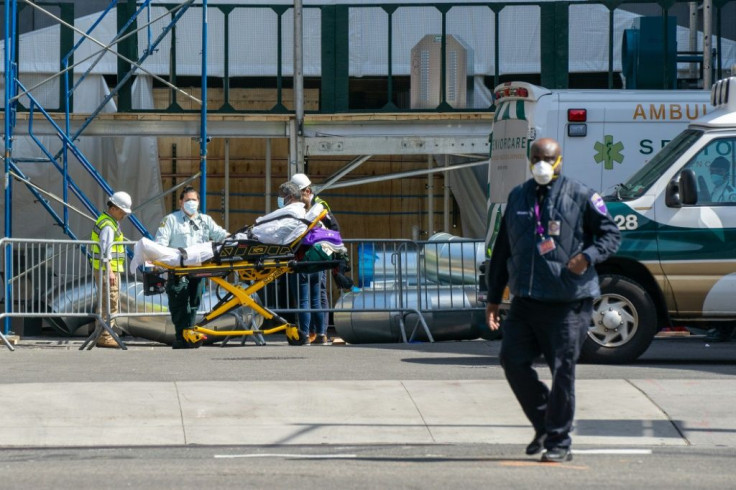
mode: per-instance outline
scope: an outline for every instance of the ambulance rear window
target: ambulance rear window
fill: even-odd
[[[687,129],[678,135],[663,148],[648,162],[625,182],[616,186],[616,191],[613,193],[617,199],[625,201],[637,198],[649,189],[672,164],[702,136],[703,132],[702,130]]]

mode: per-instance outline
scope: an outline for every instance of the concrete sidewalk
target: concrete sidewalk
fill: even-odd
[[[23,383],[0,385],[0,427],[0,447],[204,445],[374,444],[452,444],[475,443],[527,444],[532,431],[504,380],[268,381],[204,381],[95,383],[91,382]],[[736,446],[736,380],[579,380],[574,444],[597,446]]]

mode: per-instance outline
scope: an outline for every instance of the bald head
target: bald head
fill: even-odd
[[[561,155],[561,148],[558,142],[551,138],[542,138],[532,143],[530,154],[530,162],[532,166],[539,161],[545,161],[554,164]],[[553,168],[555,175],[559,175],[561,171],[562,166],[561,162]]]
[[[532,144],[530,160],[532,164],[542,160],[550,162],[554,162],[561,154],[561,149],[559,143],[555,140],[551,138],[543,138],[538,140],[537,140]]]

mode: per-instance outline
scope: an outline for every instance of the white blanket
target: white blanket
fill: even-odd
[[[157,261],[172,266],[182,266],[181,260],[182,254],[178,249],[164,246],[146,238],[142,238],[134,245],[134,256],[129,265],[130,270],[133,274],[139,266],[149,262]],[[191,246],[185,249],[187,256],[183,264],[185,266],[197,266],[210,259],[214,256],[212,242],[207,242]]]
[[[306,231],[308,224],[303,220],[312,221],[324,210],[322,205],[318,203],[312,206],[308,212],[305,212],[303,203],[297,202],[276,210],[264,216],[257,219],[255,225],[251,228],[250,232],[253,237],[261,243],[272,244],[288,244],[294,241]]]

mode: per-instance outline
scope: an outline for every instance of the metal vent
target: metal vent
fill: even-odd
[[[441,71],[442,35],[426,35],[411,49],[411,109],[433,109],[441,104]],[[461,108],[472,107],[472,91],[467,88],[472,81],[473,51],[459,37],[449,34],[446,38],[445,89],[445,102],[455,108]]]

